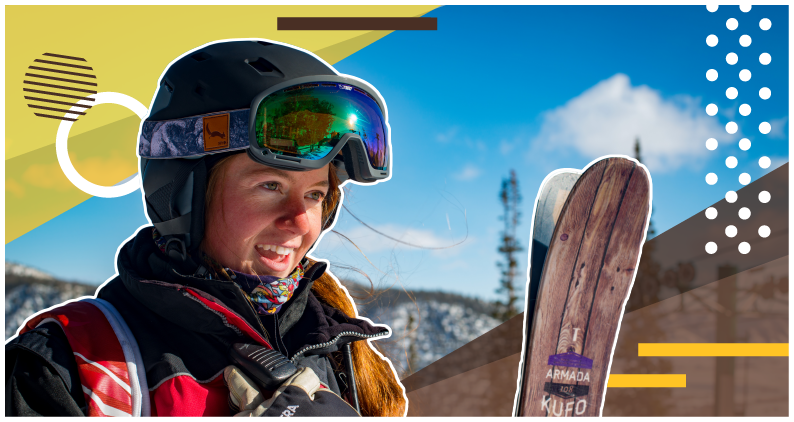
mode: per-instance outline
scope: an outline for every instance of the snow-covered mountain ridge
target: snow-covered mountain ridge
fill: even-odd
[[[360,315],[370,318],[373,322],[387,324],[392,330],[391,338],[378,341],[379,346],[389,356],[400,375],[404,377],[430,364],[499,325],[500,321],[492,317],[494,303],[443,292],[411,291],[394,288],[382,290],[366,291],[360,285],[345,283],[356,301]],[[14,335],[25,319],[34,313],[71,299],[83,296],[93,296],[97,286],[63,281],[41,271],[18,264],[7,262],[5,291],[6,339]]]

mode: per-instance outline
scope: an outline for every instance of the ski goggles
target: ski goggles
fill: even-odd
[[[193,158],[205,155],[248,148],[248,155],[256,161],[273,167],[295,171],[317,170],[333,160],[340,175],[366,184],[388,178],[390,174],[390,144],[389,131],[382,100],[376,91],[360,81],[349,77],[326,75],[322,76],[299,78],[270,88],[254,98],[249,109],[242,109],[165,121],[145,121],[141,130],[138,154],[143,158]]]

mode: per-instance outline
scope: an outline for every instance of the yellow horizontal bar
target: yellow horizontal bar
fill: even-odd
[[[789,356],[789,343],[638,343],[638,356],[643,357],[659,356],[678,357],[727,357],[785,357]]]
[[[686,374],[610,374],[608,380],[607,388],[686,388]]]

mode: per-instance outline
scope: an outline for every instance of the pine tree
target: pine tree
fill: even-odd
[[[655,231],[652,218],[654,210],[652,208],[651,213],[651,218],[649,222],[647,234],[646,241],[651,239],[655,235]],[[635,140],[635,158],[638,162],[642,163],[640,151],[641,149],[639,136]]]
[[[504,261],[496,263],[501,270],[500,285],[496,292],[504,293],[506,297],[504,301],[500,301],[494,316],[504,321],[518,314],[516,307],[517,295],[515,284],[515,280],[518,275],[518,268],[517,253],[523,250],[516,237],[517,229],[521,214],[519,208],[521,197],[519,191],[517,177],[515,171],[511,169],[509,178],[503,179],[500,197],[504,212],[501,218],[505,224],[501,239],[501,244],[498,250],[504,256]]]
[[[408,312],[408,320],[406,330],[406,335],[408,342],[408,346],[406,352],[407,374],[409,375],[415,373],[418,369],[419,361],[419,357],[416,346],[417,338],[418,321],[416,321],[413,312]]]

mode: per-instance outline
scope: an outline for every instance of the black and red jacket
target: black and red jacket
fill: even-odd
[[[273,316],[257,315],[240,288],[232,281],[198,278],[180,274],[167,264],[166,258],[152,240],[151,227],[143,229],[119,251],[117,264],[119,275],[98,289],[97,297],[112,304],[127,324],[139,347],[148,385],[152,416],[229,416],[228,391],[223,382],[223,369],[231,363],[227,354],[234,342],[265,343],[280,351],[298,365],[311,367],[325,385],[342,397],[346,397],[346,388],[342,372],[328,355],[340,350],[342,345],[353,341],[388,336],[388,328],[349,316],[317,299],[311,291],[312,284],[325,270],[326,264],[319,262],[307,269],[293,297]],[[84,391],[74,352],[62,328],[56,322],[44,322],[8,342],[6,346],[6,415],[88,415],[90,399]]]

